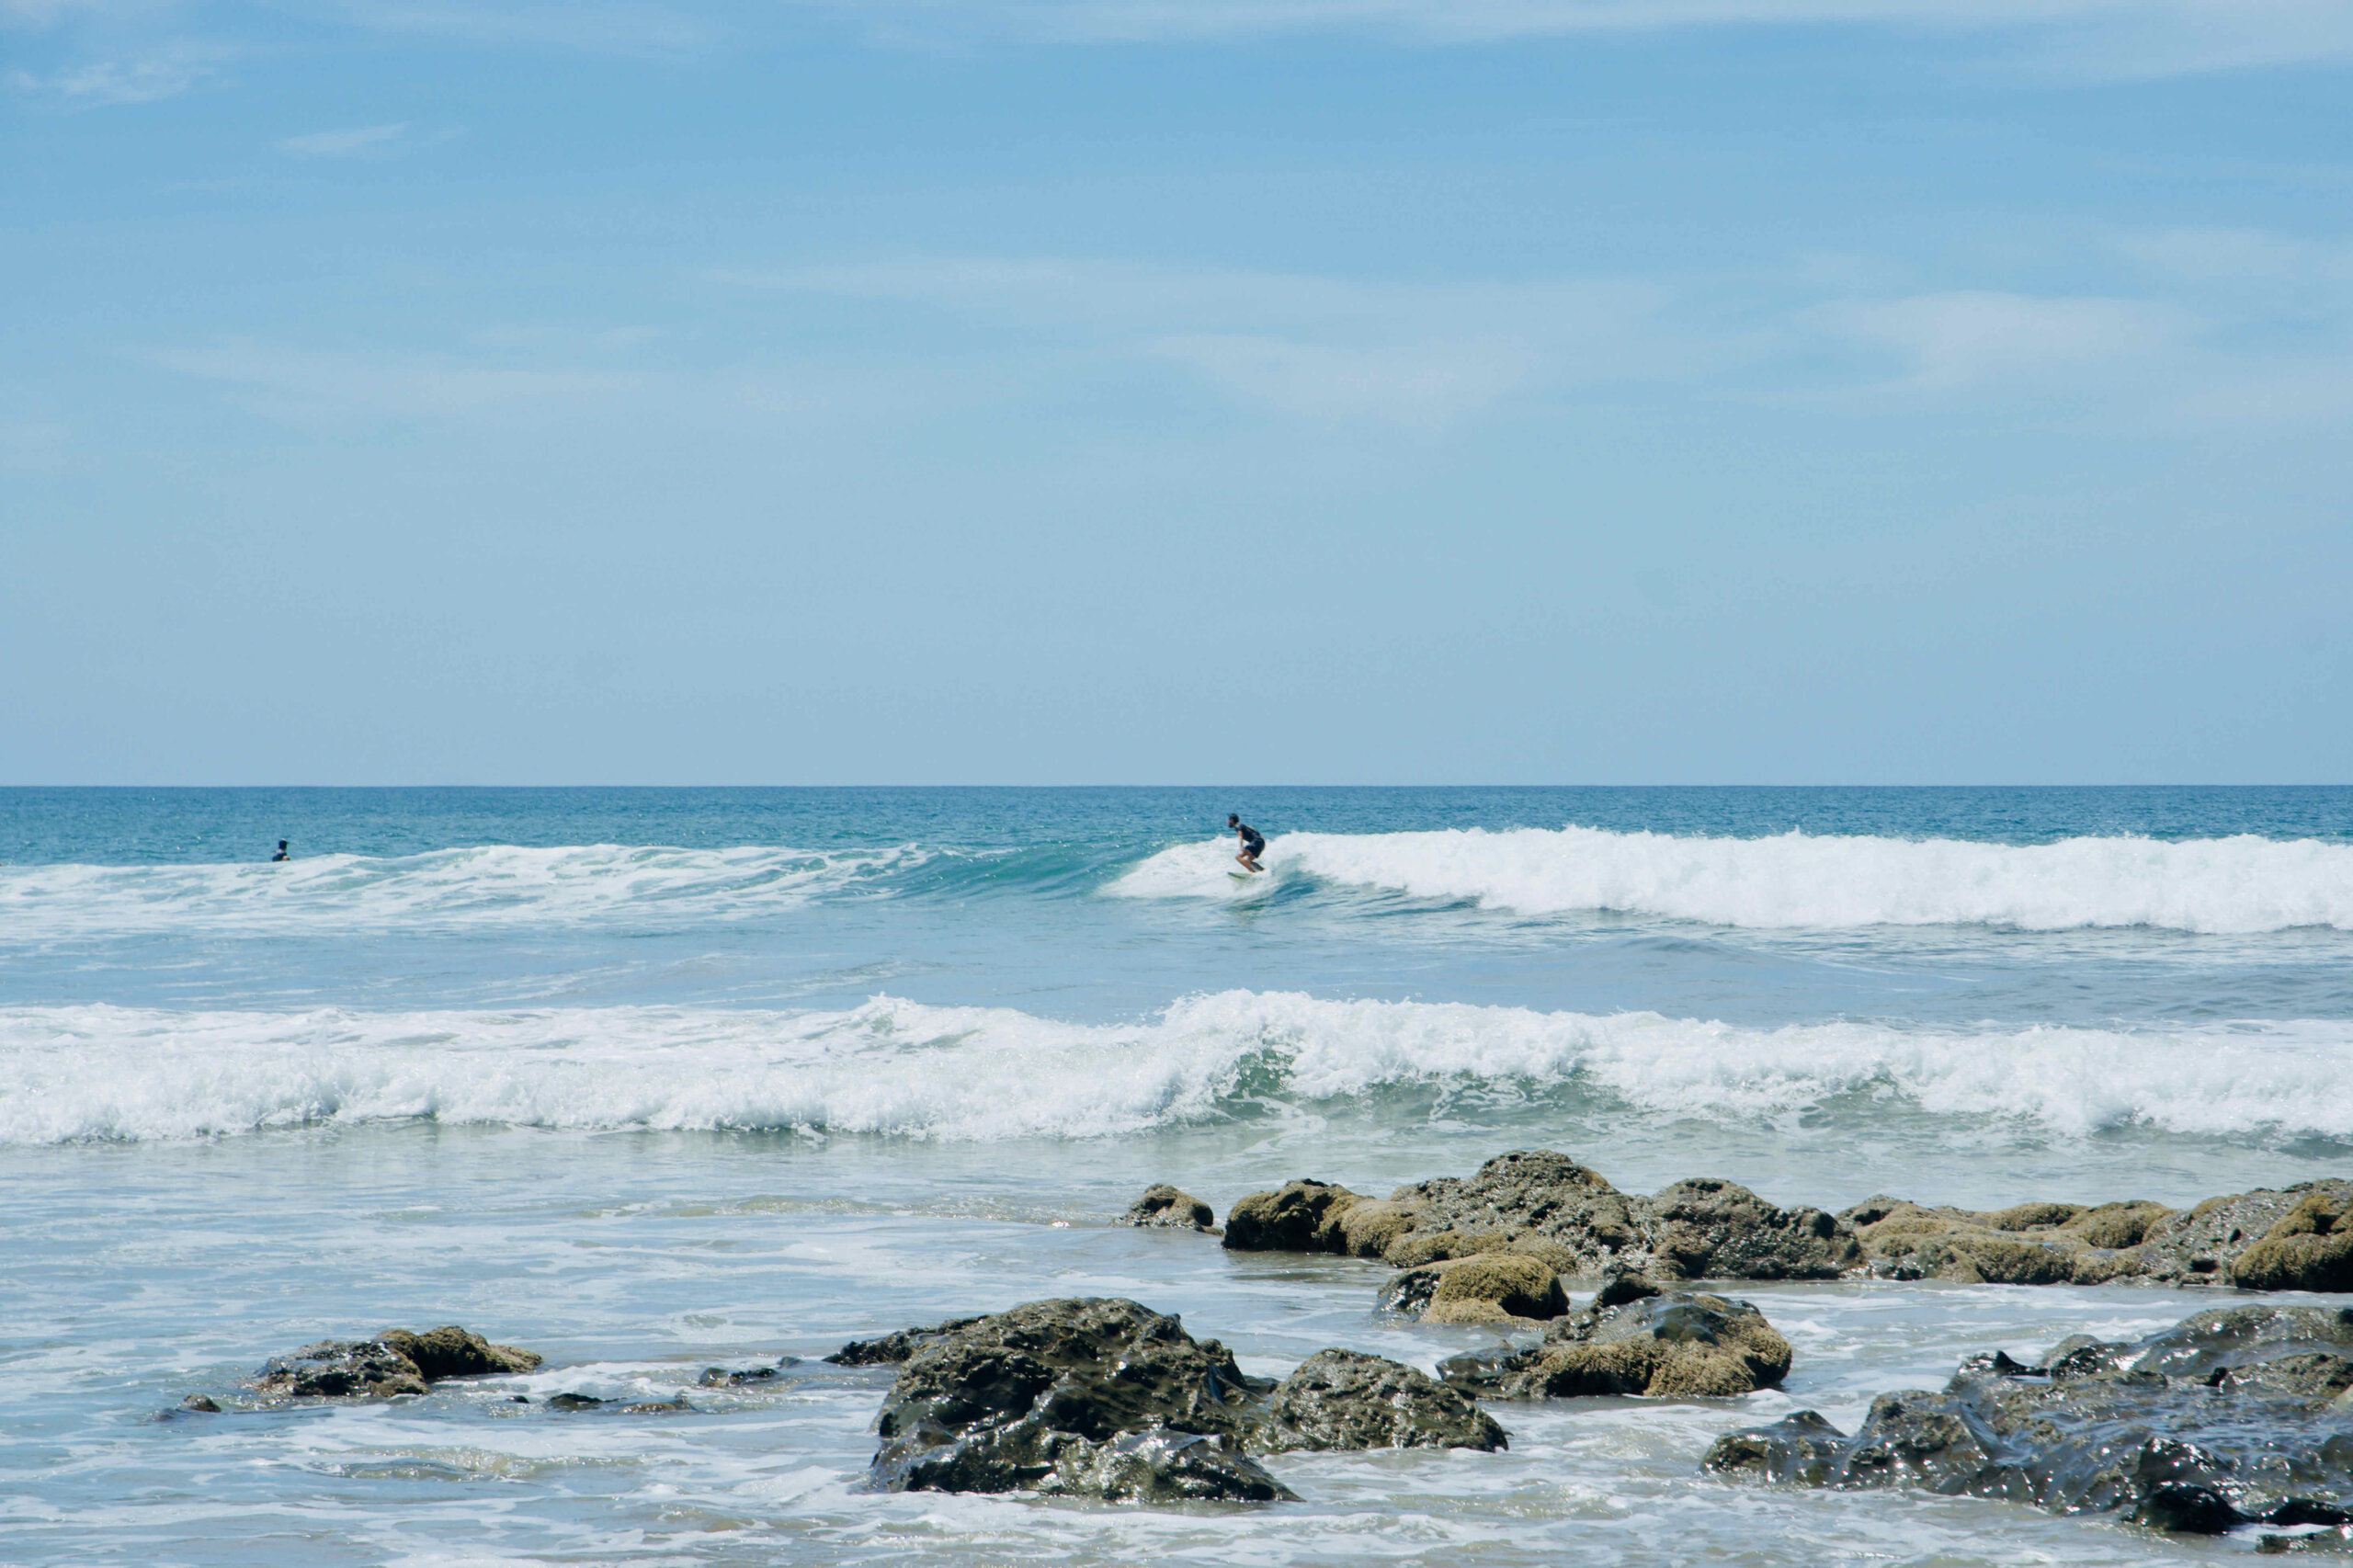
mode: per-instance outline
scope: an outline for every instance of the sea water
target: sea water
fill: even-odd
[[[2251,1550],[1977,1500],[1764,1492],[1697,1473],[1716,1433],[1812,1407],[1849,1429],[1877,1392],[1939,1384],[1964,1353],[2152,1330],[2231,1293],[1876,1284],[1741,1284],[1796,1347],[1787,1386],[1732,1401],[1502,1404],[1508,1452],[1307,1456],[1273,1460],[1300,1504],[1171,1510],[859,1490],[888,1372],[818,1362],[845,1338],[1052,1295],[1118,1293],[1176,1313],[1269,1376],[1333,1344],[1430,1365],[1493,1334],[1392,1323],[1372,1312],[1381,1264],[1226,1252],[1210,1239],[1115,1223],[1144,1185],[1170,1180],[1219,1204],[1299,1175],[1378,1191],[1523,1147],[1563,1149],[1630,1190],[1723,1176],[1780,1202],[1841,1207],[1880,1191],[1948,1203],[2197,1198],[2353,1171],[2353,790],[8,790],[0,795],[0,1553],[8,1563],[961,1562],[2119,1562],[2228,1557]],[[401,1402],[157,1419],[192,1390],[228,1393],[262,1361],[315,1338],[452,1322],[547,1353],[540,1371]],[[685,1390],[689,1412],[553,1411],[545,1393],[664,1400]],[[1267,835],[1267,876],[1235,881],[1228,810]],[[699,1374],[802,1358],[766,1384],[707,1390]]]

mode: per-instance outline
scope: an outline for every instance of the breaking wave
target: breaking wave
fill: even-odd
[[[0,1009],[0,1143],[181,1139],[284,1127],[411,1119],[558,1129],[797,1130],[961,1140],[1108,1137],[1300,1106],[1330,1106],[1409,1085],[1456,1099],[1567,1096],[1645,1118],[1746,1123],[1789,1118],[1842,1096],[1900,1100],[1932,1117],[2019,1119],[2063,1137],[2133,1124],[2188,1134],[2353,1135],[2353,1080],[2340,1067],[2353,1028],[2330,1022],[2165,1030],[2058,1028],[1932,1033],[1852,1021],[1760,1029],[1638,1012],[1601,1016],[1465,1005],[1323,1000],[1298,994],[1233,991],[1183,999],[1142,1023],[1086,1026],[1002,1008],[938,1007],[886,997],[838,1013],[645,1007],[481,1012],[180,1012],[93,1006]]]
[[[1702,837],[1570,827],[1563,829],[1452,830],[1363,835],[1293,834],[1272,839],[1265,861],[1273,878],[1369,888],[1527,914],[1618,912],[1748,928],[1973,925],[2036,930],[2144,926],[2198,933],[2256,933],[2317,926],[2353,929],[2353,845],[2242,835],[2179,841],[2125,836],[2076,837],[2041,845],[1850,836]],[[1259,896],[1260,887],[1232,879],[1230,841],[1177,845],[1147,858],[1111,884],[1109,892],[1141,898]]]
[[[435,928],[577,923],[618,917],[642,921],[727,921],[797,905],[822,894],[881,889],[883,879],[922,864],[940,852],[918,846],[824,852],[762,846],[710,850],[600,845],[551,847],[493,846],[443,849],[400,858],[327,854],[278,864],[44,865],[0,868],[0,937],[202,929],[263,932],[318,929]]]

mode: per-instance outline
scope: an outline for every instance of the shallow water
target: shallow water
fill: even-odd
[[[2167,1200],[2346,1172],[2353,1125],[2353,792],[2336,791],[8,791],[0,810],[0,1561],[213,1563],[857,1562],[918,1551],[950,1562],[2099,1562],[2230,1556],[2249,1550],[1964,1499],[1763,1494],[1695,1473],[1716,1433],[1808,1406],[1849,1428],[1877,1392],[1939,1384],[1963,1353],[2157,1328],[2228,1294],[1876,1284],[1742,1286],[1797,1349],[1786,1389],[1707,1404],[1593,1400],[1500,1406],[1509,1453],[1293,1457],[1272,1461],[1302,1504],[1171,1511],[857,1491],[886,1373],[815,1363],[846,1337],[1052,1294],[1131,1294],[1273,1373],[1333,1343],[1429,1364],[1488,1334],[1393,1324],[1370,1312],[1380,1265],[1227,1254],[1211,1241],[1110,1223],[1142,1185],[1170,1178],[1218,1203],[1298,1174],[1378,1190],[1523,1146],[1565,1148],[1631,1190],[1707,1174],[1834,1208],[1878,1191],[1988,1206],[2032,1196]],[[449,1321],[547,1352],[543,1369],[390,1405],[155,1418],[191,1389],[228,1396],[261,1360],[318,1336]],[[1233,885],[1209,834],[1237,808],[1272,839],[1264,885]],[[512,1393],[664,1397],[686,1387],[691,1414],[557,1413]],[[706,1391],[699,1373],[804,1357],[773,1385]],[[305,859],[252,864],[280,835]]]

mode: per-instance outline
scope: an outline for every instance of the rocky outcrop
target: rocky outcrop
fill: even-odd
[[[542,1357],[531,1351],[494,1344],[454,1324],[419,1334],[399,1329],[386,1330],[372,1340],[321,1341],[268,1362],[255,1379],[256,1391],[267,1398],[383,1398],[426,1392],[427,1384],[448,1379],[526,1371],[540,1364]]]
[[[1993,1212],[1927,1207],[1897,1199],[1877,1197],[1845,1211],[1839,1219],[1853,1230],[1874,1277],[1902,1279],[1931,1278],[1972,1282],[2094,1284],[2118,1280],[2181,1285],[2234,1284],[2251,1289],[2353,1290],[2353,1233],[2340,1237],[2336,1229],[2353,1206],[2353,1183],[2331,1181],[2220,1197],[2181,1211],[2142,1200],[2089,1207],[2056,1202],[2024,1203]]]
[[[1188,1229],[1210,1234],[1219,1234],[1214,1209],[1206,1202],[1171,1185],[1160,1184],[1149,1187],[1123,1215],[1122,1222],[1131,1226]]]
[[[1187,1335],[1176,1319],[1123,1299],[1071,1299],[1036,1302],[944,1327],[917,1343],[901,1365],[878,1422],[881,1441],[868,1479],[874,1490],[1020,1491],[1151,1502],[1215,1499],[1268,1501],[1292,1495],[1243,1451],[1253,1398],[1271,1386],[1245,1378],[1223,1346]]]
[[[2151,1528],[2209,1534],[2256,1520],[2281,1525],[2353,1523],[2353,1310],[2268,1305],[2206,1312],[2138,1343],[2065,1340],[2030,1367],[1997,1352],[1967,1360],[1943,1391],[1883,1394],[1850,1438],[1811,1412],[1720,1438],[1703,1462],[1709,1471],[1775,1483],[1847,1489],[1902,1487],[2029,1502],[2055,1511],[2118,1511]]]
[[[2042,1199],[1983,1212],[1877,1196],[1837,1215],[1805,1207],[1781,1209],[1732,1181],[1695,1177],[1649,1196],[1619,1192],[1598,1174],[1553,1151],[1519,1151],[1493,1158],[1471,1177],[1418,1181],[1379,1199],[1328,1182],[1303,1180],[1240,1199],[1229,1216],[1225,1244],[1233,1249],[1329,1252],[1383,1260],[1405,1269],[1488,1254],[1534,1256],[1563,1279],[1632,1278],[1661,1287],[1695,1279],[1934,1278],[1972,1282],[2228,1284],[2260,1290],[2353,1290],[2353,1181],[2325,1181],[2220,1197],[2182,1210],[2142,1199],[2087,1206]],[[1405,1289],[1436,1290],[1435,1278]]]
[[[1556,1274],[1540,1258],[1523,1254],[1491,1253],[1447,1260],[1404,1270],[1384,1286],[1378,1301],[1380,1309],[1433,1324],[1464,1324],[1554,1319],[1568,1312],[1568,1301]]]
[[[1532,1398],[1630,1394],[1665,1398],[1726,1397],[1778,1384],[1790,1370],[1791,1347],[1752,1304],[1711,1294],[1671,1292],[1586,1310],[1551,1324],[1540,1342],[1522,1349],[1453,1357],[1438,1367],[1448,1383],[1484,1398]]]
[[[1491,1451],[1509,1446],[1503,1427],[1463,1395],[1415,1369],[1376,1356],[1343,1349],[1326,1349],[1309,1358],[1278,1386],[1267,1403],[1265,1423],[1253,1434],[1252,1446],[1267,1451],[1436,1448],[1461,1448]]]
[[[1193,1339],[1176,1319],[1121,1298],[1046,1301],[866,1345],[912,1344],[877,1423],[881,1440],[868,1479],[874,1490],[1018,1491],[1158,1503],[1203,1500],[1274,1501],[1293,1495],[1257,1463],[1256,1455],[1301,1450],[1464,1448],[1489,1451],[1508,1446],[1505,1430],[1461,1392],[1404,1364],[1343,1348],[1318,1352],[1280,1382],[1245,1377],[1218,1341]]]
[[[1650,1197],[1620,1193],[1597,1174],[1556,1152],[1529,1151],[1497,1155],[1469,1178],[1436,1178],[1403,1187],[1380,1200],[1324,1182],[1299,1181],[1241,1199],[1229,1215],[1225,1245],[1235,1249],[1326,1251],[1382,1259],[1404,1267],[1502,1252],[1532,1256],[1562,1277],[1584,1279],[1630,1272],[1663,1281],[1706,1278],[1833,1278],[1862,1261],[1852,1235],[1821,1210],[1780,1210],[1736,1184],[1711,1178],[1683,1181]]]

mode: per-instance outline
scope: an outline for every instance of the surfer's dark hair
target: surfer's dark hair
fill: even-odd
[[[1239,821],[1238,813],[1230,813],[1228,819],[1229,824],[1238,824]]]

